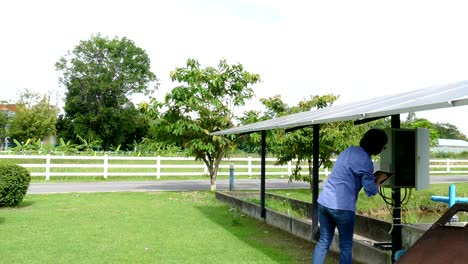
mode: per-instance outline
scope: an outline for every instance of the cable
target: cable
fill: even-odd
[[[407,190],[408,188],[405,188],[405,195],[401,202],[401,205],[407,205],[409,203],[412,191],[412,188],[409,188],[409,192],[408,198],[406,202],[405,201],[407,193]]]
[[[385,190],[384,192],[385,188],[384,187],[380,187],[379,193],[382,198],[386,204],[392,206],[392,208],[395,204],[392,198],[390,197],[385,196]]]
[[[394,207],[395,205],[394,201],[391,197],[387,197],[385,194],[385,189],[384,187],[380,187],[379,194],[381,196],[385,203],[386,207],[389,212],[390,215],[392,215],[392,212],[391,207]],[[391,223],[391,227],[388,233],[389,234],[391,234],[393,230],[393,220]]]

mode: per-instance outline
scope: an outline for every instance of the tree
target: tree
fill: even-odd
[[[406,121],[401,123],[401,127],[404,128],[416,129],[417,128],[424,128],[429,130],[430,140],[430,145],[433,146],[437,146],[438,144],[439,133],[434,124],[428,120],[423,118],[417,118],[415,114],[410,112]]]
[[[455,125],[448,123],[433,123],[426,119],[421,118],[417,118],[414,113],[409,113],[406,121],[401,125],[408,128],[417,128],[417,127],[429,129],[430,133],[431,146],[438,146],[438,138],[449,139],[453,139],[468,140],[467,136],[462,133]]]
[[[34,92],[26,88],[19,92],[19,99],[17,103],[22,105],[29,109],[33,106],[39,103],[43,97],[40,93],[36,92]]]
[[[412,123],[408,124],[404,124],[403,127],[409,126],[408,127],[413,129],[420,128],[424,128],[429,130],[430,141],[430,145],[433,146],[437,146],[438,144],[439,135],[437,130],[434,124],[428,120],[423,118],[419,118],[421,119],[415,119]]]
[[[111,40],[98,34],[88,40],[82,41],[70,52],[56,63],[56,69],[64,74],[59,81],[67,88],[64,109],[66,114],[60,119],[61,127],[67,130],[62,135],[67,140],[71,139],[78,143],[77,138],[69,138],[72,130],[74,135],[78,135],[91,141],[102,141],[103,147],[106,151],[112,145],[116,146],[124,143],[128,136],[135,133],[139,125],[139,112],[129,98],[136,93],[143,93],[147,94],[153,91],[157,86],[155,74],[150,71],[150,59],[144,50],[136,46],[133,41],[126,38],[115,38]]]
[[[272,130],[267,138],[267,143],[269,151],[277,157],[277,164],[285,164],[291,161],[295,160],[295,167],[290,177],[290,181],[303,181],[310,182],[312,190],[313,155],[313,133],[312,128],[303,128],[289,132],[282,130]],[[335,122],[320,125],[319,154],[319,166],[323,166],[330,169],[333,165],[331,160],[334,155],[339,153],[351,144],[355,144],[358,140],[360,135],[351,122]],[[268,119],[272,118],[331,106],[338,98],[338,96],[330,94],[322,96],[312,96],[307,100],[300,101],[297,106],[290,107],[282,101],[280,96],[276,96],[268,99],[260,99],[267,109],[265,115]],[[302,169],[301,164],[307,162],[308,173],[304,174],[301,173]],[[253,140],[259,141],[258,137]]]
[[[455,125],[448,123],[438,123],[434,124],[435,128],[438,132],[439,136],[444,139],[458,139],[467,141],[468,137],[461,132]]]
[[[177,68],[170,74],[172,80],[181,83],[165,96],[164,104],[153,101],[153,105],[158,109],[159,118],[155,118],[152,130],[155,138],[163,144],[170,146],[180,146],[184,149],[187,156],[193,156],[198,160],[202,160],[207,167],[210,175],[211,190],[216,190],[216,179],[221,159],[226,156],[235,148],[237,137],[233,135],[219,136],[211,136],[210,132],[226,129],[233,127],[237,118],[233,108],[244,105],[245,101],[253,97],[253,91],[250,86],[260,81],[259,75],[246,72],[241,64],[230,65],[224,60],[220,60],[217,68],[211,67],[202,68],[196,59],[188,59],[185,67]]]
[[[63,114],[59,114],[56,125],[57,134],[57,138],[61,139],[64,141],[66,140],[67,142],[70,141],[70,143],[76,145],[77,141],[77,137],[74,131],[73,123],[71,119],[67,117]]]
[[[261,144],[260,146],[261,139],[261,135],[258,133],[251,133],[239,138],[237,148],[247,153],[256,153],[261,154]],[[240,119],[241,125],[245,125],[270,119],[259,110],[251,110],[244,113],[244,115]],[[271,134],[271,131],[266,131],[267,135]],[[268,136],[266,140],[271,140]]]
[[[11,126],[9,130],[9,134],[12,139],[16,139],[19,142],[24,142],[29,139],[33,141],[42,140],[51,135],[55,135],[56,131],[56,118],[58,111],[55,107],[50,105],[50,101],[48,96],[44,96],[37,102],[38,95],[33,101],[29,100],[33,94],[29,90],[25,90],[20,96],[15,115],[12,117]]]

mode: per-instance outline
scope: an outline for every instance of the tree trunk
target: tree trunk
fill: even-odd
[[[216,174],[218,173],[215,173],[214,169],[210,169],[209,172],[210,170],[210,187],[211,191],[215,192],[216,190]]]
[[[219,164],[221,160],[219,159],[218,161],[218,159],[213,162],[215,163],[210,166],[208,166],[208,168],[210,176],[210,187],[211,191],[216,191],[216,182],[217,174],[219,170]]]
[[[222,152],[221,152],[217,154],[216,159],[212,160],[204,157],[202,159],[207,167],[209,172],[210,178],[210,187],[211,191],[216,191],[216,182],[217,174],[219,170],[219,165],[222,159]]]

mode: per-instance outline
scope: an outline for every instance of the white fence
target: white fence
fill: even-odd
[[[31,176],[37,177],[40,176],[48,180],[52,177],[81,176],[98,176],[106,179],[110,176],[151,176],[159,179],[163,176],[200,176],[209,175],[208,169],[201,160],[196,162],[194,158],[174,157],[137,157],[115,156],[65,156],[43,155],[0,155],[0,159],[10,159],[31,171]],[[261,167],[259,158],[250,158],[233,158],[223,160],[220,165],[218,175],[220,176],[229,175],[230,162],[235,165],[235,175],[250,176],[248,177],[259,176]],[[266,158],[266,168],[268,175],[277,175],[286,176],[291,174],[294,165],[290,164],[282,166],[273,165],[276,159],[272,158]],[[325,169],[321,173],[327,175],[329,171]]]
[[[159,180],[163,176],[205,176],[209,174],[207,167],[200,161],[195,161],[194,158],[172,157],[149,157],[103,156],[64,156],[42,155],[0,155],[0,159],[10,159],[31,171],[31,176],[38,177],[44,177],[48,181],[50,177],[85,176],[95,176],[102,177],[106,179],[110,176],[146,176],[155,177]],[[260,158],[233,158],[223,160],[220,165],[219,176],[229,175],[230,163],[233,163],[235,168],[235,175],[254,177],[255,176],[260,176],[261,162]],[[430,173],[435,175],[446,174],[454,175],[459,174],[468,175],[468,160],[435,159],[430,161]],[[280,166],[274,165],[276,158],[266,158],[266,173],[270,176],[282,176],[286,177],[291,174],[295,164],[288,163],[287,165]],[[320,175],[328,176],[329,172],[327,169],[320,169]],[[307,170],[307,164],[303,164],[303,170]]]
[[[430,160],[430,174],[461,174],[468,175],[468,160],[463,160],[443,159],[433,159],[435,160]]]

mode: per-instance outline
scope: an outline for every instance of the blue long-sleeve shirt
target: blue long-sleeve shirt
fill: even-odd
[[[367,196],[372,196],[378,194],[378,187],[373,180],[375,180],[373,163],[369,154],[361,147],[354,146],[346,149],[339,155],[327,180],[319,196],[318,201],[323,206],[333,209],[348,210],[355,211],[359,192],[363,186]]]

